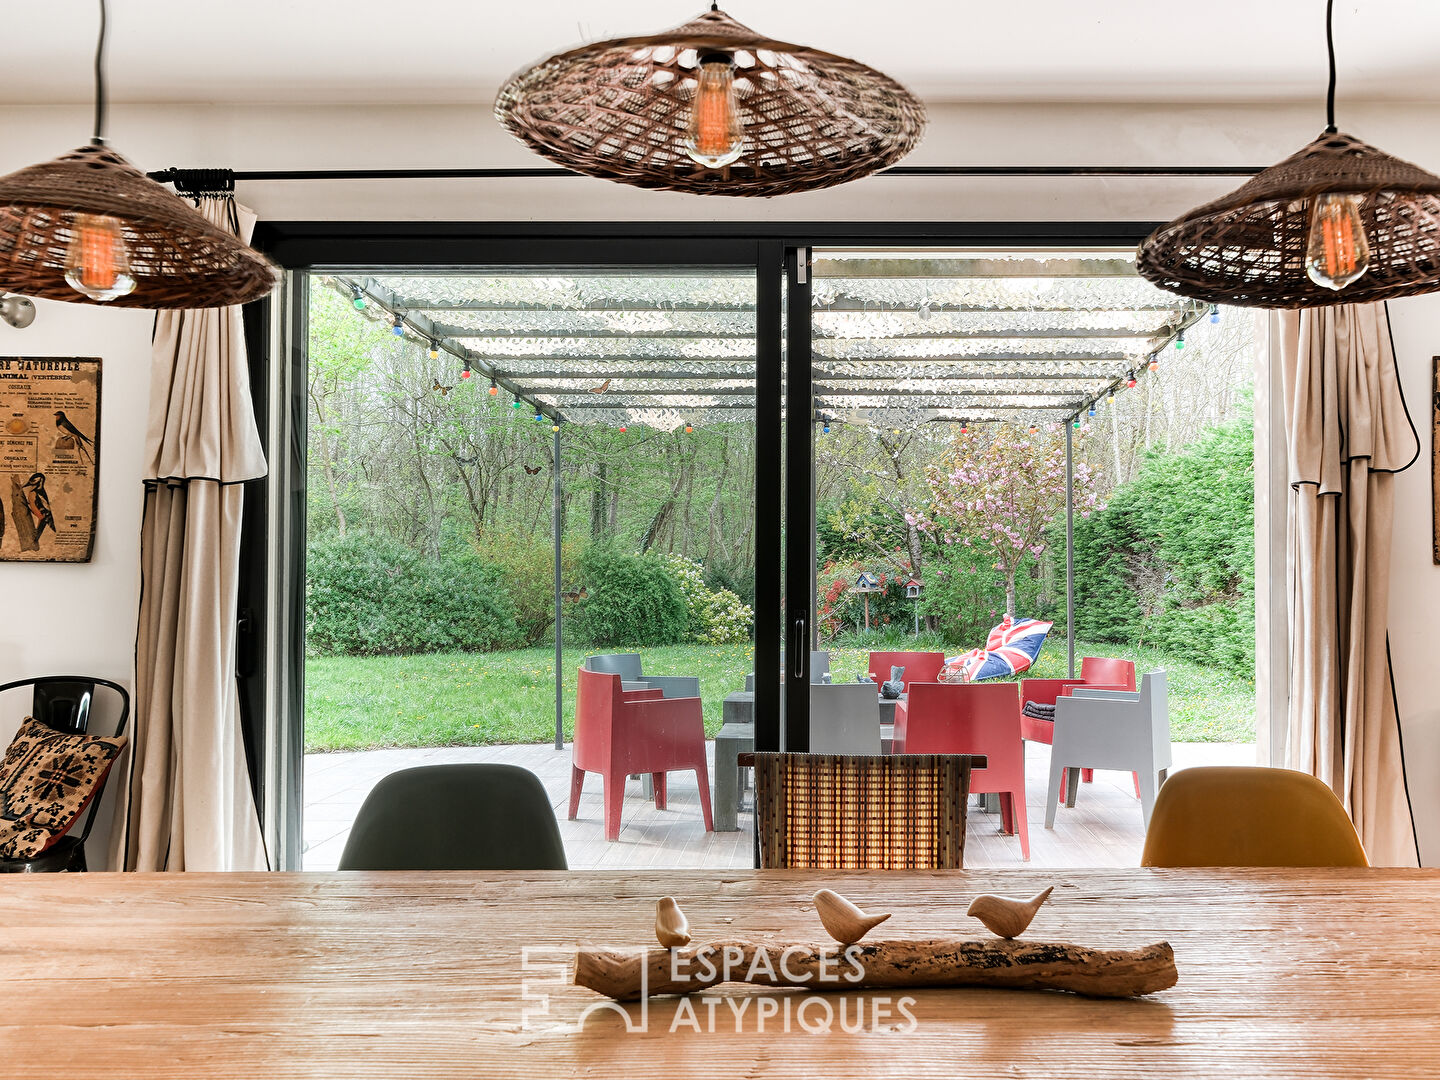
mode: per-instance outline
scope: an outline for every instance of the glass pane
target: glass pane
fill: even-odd
[[[755,424],[755,282],[753,273],[701,268],[556,269],[407,274],[352,272],[314,276],[310,307],[305,869],[335,868],[361,802],[382,776],[406,767],[454,762],[519,764],[539,777],[557,817],[570,867],[750,866],[752,810],[744,802],[733,757],[743,749],[753,657]],[[634,739],[634,761],[667,771],[661,799],[650,777],[609,776],[583,749],[611,722],[617,738]],[[660,725],[693,723],[692,756],[677,762],[658,756]],[[574,821],[568,817],[575,763],[586,767]],[[704,804],[712,809],[716,831],[705,829]],[[625,792],[607,805],[604,786]]]
[[[1014,705],[1054,706],[1055,686],[1023,681],[1085,675],[1084,656],[1116,661],[1106,672],[1166,669],[1175,764],[1253,762],[1253,505],[1248,388],[1256,350],[1253,321],[1243,312],[1217,310],[1158,290],[1137,276],[1130,251],[815,251],[813,269],[812,328],[815,401],[816,619],[833,682],[898,677],[896,691],[907,707],[907,738],[922,732],[924,752],[986,752],[973,732],[910,700],[913,682],[934,683],[948,660],[948,676],[1020,683]],[[1072,809],[1060,808],[1055,830],[1043,830],[1050,760],[1050,720],[1022,727],[1017,714],[1006,738],[1023,744],[1031,865],[1136,865],[1144,827],[1130,773],[1098,773]],[[971,811],[968,865],[1023,865],[1021,840],[1002,834],[998,789],[977,775],[982,804]],[[1075,671],[1067,639],[1066,444],[1073,452]],[[812,692],[810,749],[839,752],[848,733]],[[877,689],[877,722],[885,751],[894,750],[894,704]],[[960,716],[965,686],[956,686],[945,708]]]

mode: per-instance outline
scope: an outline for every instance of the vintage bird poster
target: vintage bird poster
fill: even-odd
[[[89,562],[94,542],[99,470],[101,360],[97,358],[46,358],[0,357],[0,561]]]

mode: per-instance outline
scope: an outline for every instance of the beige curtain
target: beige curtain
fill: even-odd
[[[1387,635],[1394,473],[1407,468],[1419,454],[1418,438],[1407,413],[1396,370],[1387,312],[1382,305],[1345,305],[1280,314],[1290,481],[1288,551],[1291,651],[1287,765],[1322,778],[1340,796],[1374,865],[1416,866],[1418,859],[1404,775],[1399,727],[1390,674]]]
[[[127,815],[118,814],[110,865],[135,870],[247,870],[267,868],[240,728],[236,664],[236,625],[243,482],[264,476],[266,469],[253,414],[239,307],[160,312],[155,327],[141,552],[142,592],[137,636],[136,717]],[[248,241],[255,218],[228,199],[204,199],[199,209],[208,219]]]

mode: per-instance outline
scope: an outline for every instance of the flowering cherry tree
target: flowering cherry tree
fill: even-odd
[[[1065,508],[1065,459],[1063,429],[1030,433],[1010,425],[1001,425],[987,432],[961,433],[954,438],[938,463],[927,468],[929,503],[925,510],[907,512],[907,521],[939,542],[989,550],[1006,583],[1006,615],[1015,616],[1016,576],[1028,555],[1040,558],[1048,547],[1048,528]],[[1074,506],[1079,515],[1086,516],[1098,505],[1093,470],[1077,460],[1074,466]],[[1076,433],[1079,438],[1088,433],[1087,426]]]

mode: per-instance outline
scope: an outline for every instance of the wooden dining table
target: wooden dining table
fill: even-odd
[[[8,876],[0,884],[0,1072],[6,1078],[382,1077],[393,1080],[445,1077],[811,1078],[890,1077],[1197,1077],[1440,1077],[1440,871],[1389,870],[1037,870],[861,873],[741,870],[518,873],[201,874]],[[841,892],[868,911],[894,913],[872,936],[903,938],[988,934],[964,911],[977,893],[1028,895],[1052,883],[1056,889],[1024,937],[1112,949],[1171,942],[1180,981],[1169,990],[1138,999],[1090,999],[1063,992],[960,988],[878,993],[859,990],[824,995],[833,1014],[844,999],[853,1030],[823,1024],[824,1009],[812,1006],[805,1027],[788,1006],[818,995],[728,984],[697,999],[668,997],[586,1012],[604,998],[568,982],[575,948],[652,946],[656,899],[672,895],[687,915],[695,940],[824,941],[810,896],[821,886]]]

